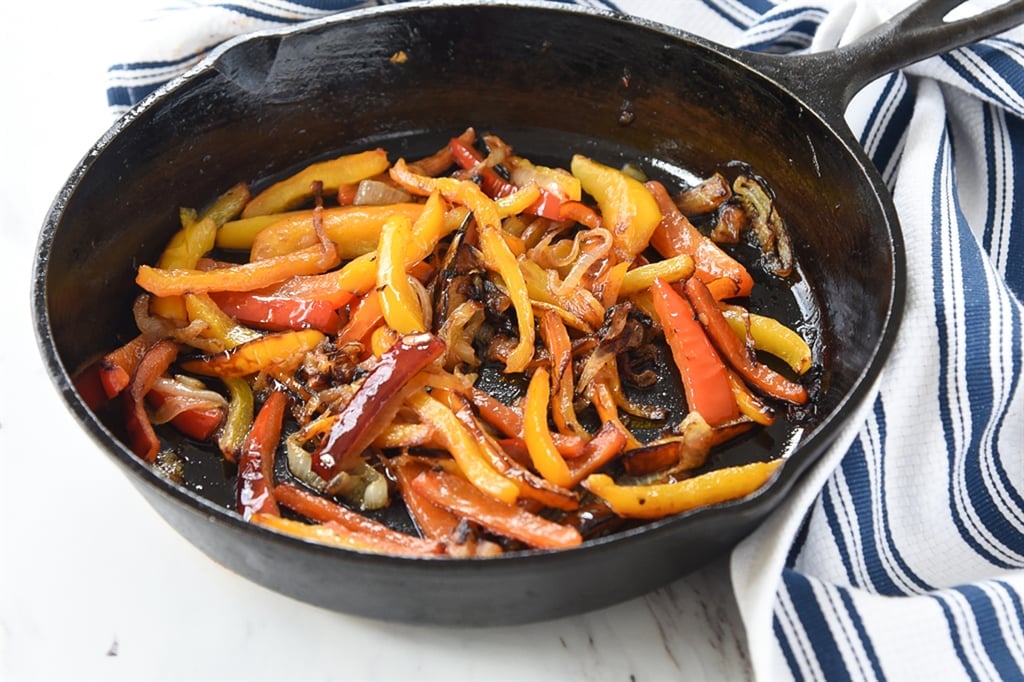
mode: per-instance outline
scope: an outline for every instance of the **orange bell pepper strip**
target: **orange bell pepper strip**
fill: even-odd
[[[131,450],[143,460],[150,463],[155,460],[160,448],[160,441],[156,434],[145,407],[145,397],[155,382],[170,366],[176,358],[179,351],[178,344],[170,340],[161,340],[149,347],[139,361],[123,394],[124,423]]]
[[[566,487],[571,486],[571,475],[564,459],[555,445],[548,427],[547,415],[550,396],[550,374],[544,367],[537,367],[528,385],[523,415],[523,437],[535,469],[546,479],[559,486]]]
[[[605,501],[617,515],[625,518],[656,519],[702,507],[742,498],[753,493],[763,486],[782,463],[781,458],[768,462],[759,462],[716,470],[673,483],[632,486],[616,484],[612,478],[604,474],[592,474],[582,483],[588,490]]]
[[[322,273],[338,265],[340,260],[333,242],[324,242],[283,256],[210,270],[182,269],[163,269],[141,264],[136,277],[137,284],[157,296],[171,296],[192,293],[207,293],[211,291],[251,291],[274,285],[296,275],[308,275]]]
[[[242,213],[243,218],[282,212],[294,208],[313,196],[313,183],[320,182],[325,193],[335,193],[339,185],[356,182],[379,174],[387,170],[389,164],[386,151],[381,148],[342,156],[335,159],[311,164],[300,171],[272,185],[255,196],[247,203]]]
[[[395,215],[403,215],[412,221],[417,219],[424,210],[424,205],[419,203],[399,203],[385,205],[332,207],[323,209],[322,215],[324,232],[335,245],[342,260],[348,260],[372,251],[376,248],[379,234],[384,223]],[[258,232],[253,239],[250,249],[250,259],[256,261],[290,253],[317,243],[318,238],[313,222],[313,210],[290,213]]]
[[[518,540],[532,547],[540,549],[566,549],[582,544],[582,536],[575,528],[559,524],[527,511],[516,505],[496,499],[482,492],[460,476],[443,471],[430,469],[421,473],[411,482],[411,487],[435,504],[445,508],[457,515],[480,524],[495,533]]]
[[[414,194],[427,195],[437,192],[447,200],[465,206],[473,213],[479,228],[479,238],[485,266],[500,276],[504,283],[516,313],[520,339],[506,361],[506,372],[522,372],[533,359],[535,335],[533,310],[525,280],[513,253],[504,239],[500,215],[492,200],[474,183],[453,178],[434,178],[418,175],[410,171],[403,159],[399,159],[390,170],[391,178]]]
[[[661,279],[657,279],[652,289],[655,309],[682,381],[688,409],[699,413],[707,423],[713,427],[738,418],[739,410],[729,381],[726,367],[705,332],[688,301]]]
[[[571,487],[574,487],[597,470],[623,453],[627,443],[627,439],[622,427],[613,422],[606,422],[602,426],[586,444],[581,456],[567,461],[571,476]]]
[[[551,363],[551,376],[552,416],[557,427],[562,433],[581,434],[588,434],[577,418],[574,403],[575,395],[571,340],[560,316],[549,309],[542,314],[540,328],[542,337],[548,349]]]
[[[362,297],[351,311],[348,322],[338,334],[337,341],[339,345],[351,342],[367,343],[369,336],[374,329],[383,323],[383,314],[380,303],[379,294],[375,291],[370,291]]]
[[[725,359],[752,387],[778,399],[798,405],[806,403],[809,398],[806,388],[800,384],[789,379],[757,360],[741,338],[735,334],[726,319],[719,305],[699,278],[693,277],[684,284],[684,292],[698,314],[700,322],[707,331],[707,335]],[[715,425],[709,418],[709,424]]]
[[[255,514],[279,515],[279,509],[273,494],[274,459],[279,442],[287,404],[287,396],[282,390],[273,391],[258,412],[238,456],[238,471],[236,481],[236,509],[247,521]]]
[[[613,234],[613,253],[619,262],[631,262],[647,247],[654,231],[662,218],[661,210],[644,184],[622,172],[578,154],[573,156],[570,166],[571,173],[579,179],[583,190],[596,200],[602,217],[602,225]]]
[[[558,220],[570,220],[581,224],[589,228],[594,229],[602,227],[603,223],[602,217],[599,213],[589,206],[579,201],[566,201],[561,203]]]
[[[443,541],[451,537],[460,523],[460,519],[448,510],[433,503],[415,489],[411,483],[419,474],[436,466],[439,460],[418,457],[404,453],[384,460],[384,465],[397,487],[404,504],[417,528],[424,538]]]
[[[753,279],[744,266],[725,252],[712,240],[700,232],[680,211],[663,185],[655,180],[645,184],[660,210],[662,218],[650,238],[650,245],[664,257],[668,258],[684,254],[689,255],[693,258],[698,276],[704,281],[709,281],[726,276],[736,284],[735,296],[748,296],[753,288]]]
[[[248,376],[263,371],[271,372],[290,371],[297,367],[302,361],[306,354],[313,350],[325,337],[323,333],[315,330],[303,330],[274,333],[270,333],[217,354],[204,356],[184,361],[180,366],[186,371],[209,376],[230,377],[239,377]]]
[[[440,554],[443,550],[443,545],[435,540],[427,540],[396,531],[381,523],[333,502],[322,496],[310,493],[295,485],[288,483],[278,483],[274,489],[274,497],[279,504],[307,518],[321,523],[334,522],[352,531],[363,533],[386,544],[395,545],[411,553],[420,554]]]

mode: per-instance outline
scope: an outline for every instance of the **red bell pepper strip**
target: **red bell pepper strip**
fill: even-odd
[[[651,289],[656,313],[662,325],[666,339],[681,377],[688,408],[699,413],[709,425],[714,426],[736,419],[739,415],[738,407],[730,385],[725,365],[698,321],[690,303],[661,278],[657,278]],[[699,281],[695,276],[688,281]]]
[[[491,166],[479,165],[485,159],[480,152],[461,138],[452,138],[449,143],[453,160],[465,170],[475,169],[479,173],[481,187],[486,194],[493,199],[508,196],[515,193],[519,188],[499,174]],[[561,220],[561,211],[562,199],[555,194],[540,187],[540,197],[523,212],[555,220]]]
[[[241,449],[238,458],[238,472],[236,482],[236,498],[237,510],[247,521],[255,514],[279,515],[279,508],[273,494],[275,455],[279,442],[288,398],[283,391],[278,390],[271,393],[260,409]]]
[[[216,431],[224,419],[224,410],[218,407],[211,407],[205,408],[195,407],[195,408],[183,410],[172,418],[170,423],[182,433],[196,440],[204,441],[210,438]],[[157,388],[153,388],[147,393],[146,400],[151,406],[158,409],[167,399],[164,393]]]
[[[715,242],[700,232],[680,211],[662,184],[656,180],[645,183],[662,213],[662,220],[652,233],[650,244],[663,256],[667,258],[688,253],[694,260],[698,275],[704,282],[726,276],[736,284],[736,296],[748,296],[753,288],[753,279],[743,265],[723,251]]]
[[[442,470],[431,469],[421,473],[411,481],[411,487],[435,504],[445,508],[457,515],[480,524],[498,534],[518,540],[532,547],[543,549],[560,549],[574,547],[582,543],[582,535],[574,528],[559,524],[527,511],[516,505],[500,501],[482,492],[462,477]]]
[[[410,484],[421,473],[434,467],[435,461],[422,457],[413,456],[405,453],[383,461],[390,476],[395,480],[403,501],[418,530],[426,539],[445,541],[453,536],[461,520],[447,509],[436,505],[421,494]]]
[[[708,336],[730,365],[748,382],[755,388],[770,396],[798,405],[806,403],[809,397],[806,388],[800,384],[790,380],[757,360],[741,338],[734,333],[719,305],[700,278],[691,277],[684,286],[684,292],[698,314],[700,323],[707,331]],[[707,416],[702,414],[710,425],[716,425]]]
[[[338,474],[351,468],[365,449],[391,421],[405,397],[405,388],[410,379],[443,353],[445,344],[431,334],[415,334],[401,337],[389,350],[385,352],[332,424],[331,429],[312,458],[312,469],[330,485]]]
[[[140,334],[122,346],[104,355],[99,362],[99,377],[105,393],[108,398],[114,398],[127,387],[140,361],[152,342]]]
[[[337,340],[338,345],[350,342],[366,343],[371,332],[383,322],[383,313],[380,303],[379,294],[375,291],[370,291],[362,297],[351,311],[349,320],[339,333]]]
[[[154,462],[161,446],[146,410],[145,397],[158,377],[162,375],[176,359],[179,349],[178,344],[170,340],[161,340],[152,345],[142,357],[123,396],[124,421],[130,447],[134,453],[147,462]]]
[[[596,471],[623,452],[627,443],[626,435],[620,426],[614,422],[605,422],[602,426],[586,444],[581,456],[567,461],[571,476],[570,484],[573,488],[588,476]]]
[[[274,489],[274,498],[280,504],[308,518],[321,523],[334,522],[350,530],[364,533],[377,541],[402,548],[406,553],[433,554],[443,553],[443,545],[437,541],[426,540],[396,531],[381,523],[333,502],[323,497],[308,492],[292,484],[280,483]]]
[[[263,290],[258,292],[210,292],[210,296],[222,310],[243,324],[272,331],[315,329],[326,334],[336,334],[340,325],[340,319],[333,304],[325,300],[317,299],[302,299],[280,294],[276,292]]]

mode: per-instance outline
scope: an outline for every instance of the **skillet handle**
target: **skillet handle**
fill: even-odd
[[[850,101],[866,85],[877,78],[927,58],[953,50],[1005,31],[1024,23],[1024,0],[1009,0],[994,8],[954,21],[943,20],[950,11],[964,4],[964,0],[921,0],[896,15],[885,23],[851,43],[828,51],[799,55],[775,55],[746,52],[742,60],[783,85],[815,109],[832,115],[833,120],[841,120]]]

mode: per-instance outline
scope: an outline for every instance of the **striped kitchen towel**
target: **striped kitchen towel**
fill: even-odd
[[[1024,679],[1024,387],[1022,381],[1024,266],[1024,30],[1017,30],[924,62],[872,83],[855,98],[846,117],[892,191],[906,240],[909,279],[905,314],[894,349],[875,395],[777,513],[732,553],[732,577],[755,671],[761,679]],[[904,3],[881,0],[621,0],[581,3],[645,17],[736,47],[781,53],[824,50],[850,41],[900,10]],[[108,101],[117,115],[232,36],[377,3],[330,1],[238,0],[173,3],[124,43],[125,61],[110,68]]]

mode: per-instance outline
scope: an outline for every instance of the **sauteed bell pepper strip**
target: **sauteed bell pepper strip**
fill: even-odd
[[[684,292],[698,314],[699,319],[715,346],[730,365],[747,381],[758,390],[778,399],[795,404],[805,404],[809,398],[806,388],[800,384],[792,381],[755,359],[744,343],[733,331],[726,320],[718,304],[700,279],[693,276],[684,285]]]
[[[99,360],[99,379],[107,398],[113,398],[120,394],[128,386],[135,371],[151,342],[145,335],[140,334],[127,343],[108,353]]]
[[[686,254],[685,254],[633,268],[625,273],[618,291],[618,296],[627,296],[651,287],[657,277],[669,283],[687,279],[693,274],[695,266],[692,257]]]
[[[617,515],[628,518],[653,519],[745,497],[763,486],[782,463],[781,458],[768,462],[755,462],[750,464],[719,469],[673,483],[631,486],[616,484],[612,478],[604,474],[593,474],[583,481],[583,486],[606,502]]]
[[[362,552],[417,556],[425,555],[425,552],[410,548],[402,544],[388,541],[363,532],[353,530],[333,521],[316,524],[311,524],[270,514],[259,513],[252,516],[250,521],[258,525],[309,541]]]
[[[230,397],[228,409],[224,419],[223,425],[217,437],[217,443],[221,452],[229,462],[236,462],[240,451],[254,418],[254,398],[252,390],[248,382],[240,377],[221,377]]]
[[[728,377],[725,365],[705,333],[690,304],[668,284],[657,278],[652,288],[655,309],[676,365],[680,373],[688,408],[699,413],[712,427],[735,419],[740,415]]]
[[[617,261],[630,262],[646,248],[656,227],[662,219],[661,210],[649,191],[642,183],[622,172],[578,154],[573,156],[570,167],[572,174],[579,179],[583,190],[596,200],[601,214],[603,227],[611,231],[613,238],[613,251]]]
[[[587,434],[587,430],[581,425],[576,414],[574,403],[575,395],[571,341],[562,319],[554,311],[546,311],[542,314],[540,328],[542,337],[548,349],[551,366],[552,417],[557,427],[562,433]]]
[[[352,310],[348,322],[338,335],[336,340],[340,344],[354,342],[365,343],[373,330],[383,322],[383,313],[381,308],[379,294],[375,291],[370,291],[362,297]]]
[[[403,453],[384,460],[384,465],[390,475],[395,481],[407,509],[415,525],[425,539],[445,541],[452,536],[460,521],[458,517],[448,510],[434,504],[412,487],[411,483],[418,475],[434,466],[434,460]]]
[[[287,402],[286,394],[281,390],[273,391],[260,409],[238,455],[238,472],[236,480],[236,503],[238,512],[247,520],[255,514],[267,514],[278,516],[280,512],[273,495],[274,480],[273,476],[275,455],[280,439]]]
[[[723,313],[733,331],[742,339],[750,339],[755,349],[769,353],[785,361],[797,374],[802,375],[810,368],[813,358],[810,347],[799,334],[773,318],[728,307],[724,307]]]
[[[662,184],[651,180],[645,186],[653,197],[662,215],[661,221],[650,236],[650,245],[666,258],[686,254],[693,257],[697,272],[701,279],[707,281],[726,276],[736,284],[735,296],[749,296],[753,286],[753,279],[743,265],[727,254],[711,240],[694,227],[678,208]]]
[[[210,294],[188,294],[184,296],[189,322],[200,321],[205,325],[203,336],[213,339],[220,343],[224,349],[230,349],[247,342],[255,340],[261,336],[259,332],[239,324],[237,320],[224,312],[210,296]]]
[[[561,549],[575,547],[582,543],[582,537],[577,529],[550,521],[510,503],[501,501],[483,493],[461,477],[444,471],[431,469],[421,473],[411,481],[411,486],[436,505],[443,507],[462,517],[477,522],[498,534],[518,540],[532,547],[543,549]]]
[[[511,504],[519,498],[519,488],[515,483],[496,471],[489,463],[472,436],[459,421],[457,417],[448,406],[422,391],[417,391],[407,398],[407,404],[419,415],[420,419],[434,426],[438,445],[450,453],[461,471],[473,486],[494,498]]]
[[[186,225],[172,238],[157,263],[157,267],[165,270],[172,269],[194,269],[199,260],[213,248],[218,227],[212,218],[205,218]],[[180,295],[159,297],[151,299],[150,308],[152,314],[174,320],[185,320],[187,316],[184,302]]]
[[[519,335],[519,341],[506,362],[506,372],[522,372],[533,358],[535,335],[533,310],[526,284],[515,258],[504,239],[499,215],[492,200],[484,194],[477,185],[469,181],[460,181],[453,178],[430,178],[410,172],[403,159],[399,159],[390,170],[391,178],[411,192],[426,195],[437,192],[450,201],[463,205],[473,213],[479,228],[479,239],[486,267],[495,272],[502,278],[516,312]]]
[[[301,204],[313,195],[312,186],[314,182],[321,182],[325,193],[336,192],[340,184],[353,183],[379,174],[387,170],[388,164],[387,154],[382,148],[341,156],[332,160],[312,164],[295,174],[272,185],[255,196],[249,201],[242,213],[243,218],[276,213],[289,210]]]
[[[530,183],[516,185],[500,176],[494,168],[483,164],[484,158],[473,146],[458,138],[453,138],[449,143],[453,160],[465,170],[471,170],[479,174],[481,187],[486,195],[494,199],[498,199],[512,196]],[[555,220],[560,219],[561,198],[549,190],[537,187],[536,196],[523,201],[521,206],[513,213],[527,213]]]
[[[379,233],[385,221],[397,215],[404,215],[410,220],[416,220],[425,208],[421,203],[401,203],[381,206],[350,206],[325,208],[322,212],[323,228],[327,236],[335,245],[342,260],[347,260],[373,251],[376,247]],[[250,259],[256,261],[287,254],[318,243],[318,237],[313,223],[315,210],[290,213],[258,232],[255,236],[250,248]]]
[[[571,485],[571,475],[565,461],[555,445],[547,425],[547,415],[550,396],[550,374],[541,366],[535,370],[528,386],[523,414],[523,437],[535,468],[546,479],[557,485],[565,487]]]
[[[192,293],[206,293],[212,291],[252,291],[276,284],[296,275],[318,274],[335,267],[341,262],[333,242],[327,241],[292,253],[264,260],[210,270],[180,269],[165,270],[144,265],[140,266],[136,278],[137,285],[158,296],[171,296]]]
[[[261,290],[252,292],[210,292],[210,297],[224,312],[240,322],[257,328],[273,331],[315,329],[326,334],[334,334],[338,332],[340,322],[334,302],[315,298],[306,299],[280,293],[274,290]],[[353,294],[344,292],[349,300]]]
[[[278,504],[284,506],[309,519],[323,523],[334,522],[352,531],[362,533],[374,539],[390,545],[396,545],[412,553],[425,554],[435,554],[443,552],[443,547],[439,542],[427,540],[393,530],[387,526],[371,519],[318,495],[309,492],[289,483],[280,483],[275,486],[273,493]]]
[[[292,371],[301,363],[306,354],[313,350],[325,337],[321,332],[314,330],[304,330],[276,333],[270,333],[215,355],[202,356],[179,363],[185,371],[209,376],[228,377],[243,377],[262,372],[274,373]]]
[[[141,358],[124,393],[123,400],[124,423],[130,446],[133,452],[144,460],[151,463],[155,460],[160,448],[160,443],[146,410],[145,398],[157,379],[165,372],[175,360],[179,351],[178,343],[168,340],[161,340],[149,347]]]
[[[385,320],[389,327],[402,334],[424,332],[427,328],[423,310],[418,298],[410,283],[406,268],[407,260],[406,252],[412,236],[411,226],[408,219],[401,216],[397,216],[386,221],[380,233],[378,250],[377,287],[382,312]]]
[[[364,451],[392,420],[401,406],[405,396],[416,388],[409,380],[443,353],[443,344],[431,334],[416,334],[402,337],[384,354],[365,377],[359,387],[331,425],[331,429],[312,456],[312,470],[327,482],[329,491],[334,477],[353,468]]]

